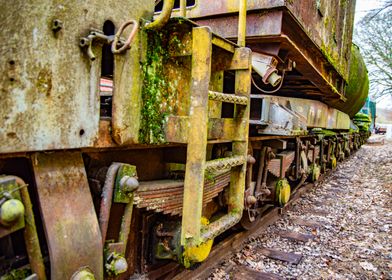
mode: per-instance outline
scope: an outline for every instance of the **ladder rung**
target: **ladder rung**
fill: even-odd
[[[246,157],[244,156],[232,156],[230,157],[222,158],[209,161],[206,162],[206,171],[210,171],[211,172],[224,170],[237,166],[244,164],[246,161]]]
[[[211,42],[212,40],[212,44],[220,48],[230,52],[233,53],[234,53],[236,48],[235,44],[227,40],[220,37],[214,36],[213,35]]]
[[[232,103],[242,105],[247,105],[248,103],[248,98],[245,96],[240,96],[233,94],[227,94],[213,91],[209,91],[209,99],[211,100],[224,102],[228,103]]]

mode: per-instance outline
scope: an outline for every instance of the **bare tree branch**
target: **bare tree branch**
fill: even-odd
[[[392,30],[392,0],[386,0],[381,8],[372,10],[361,20],[356,28],[354,35],[354,41],[360,48],[369,72],[370,86],[370,95],[375,98],[379,98],[386,95],[392,95],[392,32],[389,30]]]

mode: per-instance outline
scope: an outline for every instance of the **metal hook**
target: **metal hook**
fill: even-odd
[[[118,31],[115,35],[114,37],[114,41],[112,43],[111,49],[114,54],[118,54],[124,51],[129,48],[135,37],[137,31],[139,27],[139,23],[135,20],[131,20],[122,24]],[[124,44],[124,45],[117,49],[117,45],[119,41],[121,35],[127,26],[131,25],[132,23],[133,27],[133,28],[127,40]]]

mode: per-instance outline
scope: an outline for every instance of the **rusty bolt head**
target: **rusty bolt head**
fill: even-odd
[[[246,200],[248,205],[254,205],[257,201],[256,197],[255,197],[251,195],[249,196],[247,196]]]
[[[256,160],[253,156],[249,155],[248,155],[247,159],[247,163],[251,164],[255,164]]]
[[[10,199],[6,201],[0,206],[0,223],[4,226],[10,226],[16,222],[21,218],[24,216],[25,209],[23,204],[20,200],[14,199]]]
[[[138,188],[139,184],[138,180],[134,177],[129,176],[125,176],[121,178],[120,183],[121,189],[125,192],[132,192]]]
[[[128,268],[128,265],[124,257],[119,257],[114,261],[113,265],[113,269],[116,275],[126,272]]]
[[[114,252],[110,254],[106,262],[105,267],[107,272],[111,275],[118,275],[127,271],[128,267],[128,265],[126,259],[121,255],[115,252]]]

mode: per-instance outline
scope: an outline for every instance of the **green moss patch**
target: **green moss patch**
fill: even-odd
[[[164,31],[157,32],[155,31],[147,31],[148,43],[146,58],[142,65],[143,78],[142,99],[141,122],[139,137],[140,143],[157,144],[166,142],[163,128],[167,114],[164,109],[164,102],[168,95],[168,87],[169,85],[165,78],[164,71],[164,66],[169,57],[167,49],[167,43]]]

